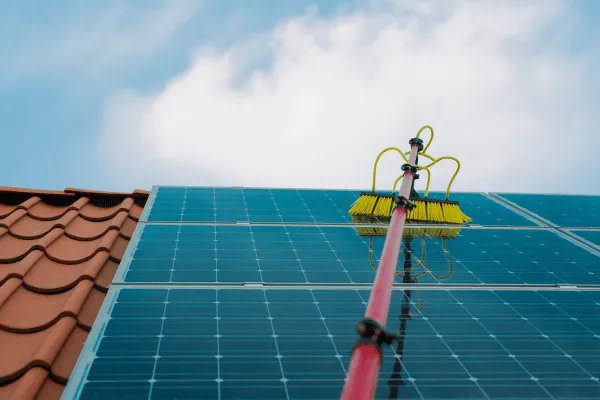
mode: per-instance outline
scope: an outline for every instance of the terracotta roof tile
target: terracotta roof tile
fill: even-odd
[[[54,324],[60,318],[67,315],[76,318],[93,286],[93,282],[86,280],[80,282],[73,288],[67,291],[55,294],[43,294],[32,292],[22,285],[22,281],[16,278],[12,278],[3,286],[8,286],[12,292],[0,307],[0,329],[7,331],[21,333],[36,332]],[[14,282],[18,282],[19,286],[15,287]]]
[[[115,230],[109,230],[106,234],[96,239],[90,240],[81,240],[73,239],[64,234],[60,236],[48,246],[46,246],[46,255],[51,259],[57,262],[68,264],[77,264],[89,260],[99,252],[104,251],[111,251],[113,244],[119,235],[119,232]],[[1,238],[0,243],[1,246]]]
[[[40,367],[35,367],[30,369],[19,379],[4,385],[0,385],[0,400],[8,400],[12,399],[27,400],[35,400],[37,394],[42,392],[42,388],[45,382],[45,381],[52,380],[47,378],[49,373],[48,370]],[[60,394],[53,398],[57,399],[60,398]],[[36,398],[43,399],[47,397],[38,397]]]
[[[54,361],[51,368],[51,375],[61,383],[66,384],[71,373],[88,336],[89,332],[77,326],[75,326],[71,332],[65,343],[64,343],[60,352]]]
[[[64,385],[60,384],[49,378],[47,378],[44,382],[42,386],[34,399],[35,400],[60,400],[61,397],[64,390]]]
[[[36,190],[0,187],[0,355],[0,399],[59,399],[62,393],[99,310],[145,205],[149,192],[113,193],[68,188],[63,191]]]
[[[102,267],[99,272],[95,280],[96,288],[106,293],[110,284],[119,266],[119,264],[109,259],[108,259]]]
[[[119,204],[112,207],[106,208],[98,207],[92,204],[86,204],[80,211],[80,215],[85,218],[92,221],[104,221],[111,218],[115,216],[121,211],[129,212],[133,205],[135,201],[131,198],[126,198]]]
[[[102,251],[87,261],[77,264],[68,264],[58,263],[44,256],[40,258],[24,277],[22,276],[25,286],[31,290],[41,293],[54,293],[68,290],[76,285],[81,279],[95,280],[109,258],[109,252]],[[54,272],[48,275],[48,271]]]

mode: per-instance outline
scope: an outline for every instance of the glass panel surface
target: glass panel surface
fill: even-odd
[[[508,194],[498,193],[503,197],[521,206],[561,227],[600,227],[600,196],[568,195],[515,194]]]
[[[383,247],[384,236],[360,236],[354,227],[284,226],[202,226],[185,225],[149,225],[144,228],[125,277],[126,282],[213,282],[236,283],[244,282],[316,284],[337,283],[372,283]],[[479,229],[441,230],[432,228],[407,230],[397,269],[397,282],[475,284],[579,284],[600,285],[600,258],[550,231],[540,230]]]
[[[258,222],[265,223],[342,224],[352,222],[348,212],[354,202],[358,199],[360,192],[349,190],[334,190],[235,188],[168,188],[160,187],[148,218],[149,222]],[[474,193],[457,193],[451,195],[451,200],[459,201],[462,211],[473,219],[472,224],[500,226],[498,225],[532,226],[534,223],[480,194]],[[431,198],[444,198],[444,193],[430,193]]]
[[[83,386],[81,399],[99,398],[292,399],[339,399],[348,365],[350,352],[356,338],[355,324],[362,318],[369,291],[333,290],[121,289]],[[420,292],[394,291],[388,327],[401,333],[401,341],[386,347],[376,397],[380,399],[591,399],[600,397],[600,297],[598,292],[425,290]]]

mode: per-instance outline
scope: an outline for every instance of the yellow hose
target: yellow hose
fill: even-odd
[[[441,161],[446,159],[454,161],[457,163],[457,168],[449,182],[446,192],[446,200],[448,200],[451,187],[451,186],[457,175],[459,171],[461,166],[459,161],[457,158],[450,156],[445,156],[438,158],[433,161],[429,164],[425,166],[421,167],[418,168],[421,169],[427,169]]]
[[[433,140],[434,136],[434,131],[432,127],[427,125],[422,127],[421,127],[419,131],[417,133],[416,137],[419,138],[421,133],[426,129],[429,129],[430,133],[430,138],[427,144],[422,151],[422,153],[426,153],[427,150],[431,144]]]
[[[448,200],[451,188],[452,185],[461,167],[460,162],[457,158],[449,156],[444,156],[437,159],[426,153],[432,142],[434,137],[434,131],[432,127],[426,125],[421,127],[417,133],[416,137],[419,138],[422,132],[427,128],[430,132],[430,138],[426,145],[421,152],[417,154],[428,159],[432,162],[424,166],[418,166],[418,169],[427,171],[427,181],[424,193],[424,197],[428,197],[431,178],[431,172],[429,168],[439,162],[439,161],[447,159],[455,161],[457,164],[457,168],[450,180],[445,193],[445,199]],[[375,161],[373,169],[372,190],[375,193],[376,182],[377,166],[380,159],[383,154],[389,151],[397,151],[402,157],[405,162],[408,163],[407,155],[409,155],[410,151],[404,153],[399,149],[395,147],[388,147],[379,153]],[[394,182],[392,193],[395,193],[399,182],[405,174],[403,173]]]
[[[383,154],[389,151],[397,151],[402,157],[406,163],[408,163],[408,159],[407,158],[401,150],[395,147],[388,147],[380,152],[375,161],[373,169],[372,191],[374,192],[375,191],[376,183],[376,176],[377,166],[380,159]]]

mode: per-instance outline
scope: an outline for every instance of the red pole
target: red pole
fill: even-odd
[[[378,322],[381,326],[385,326],[389,309],[392,289],[403,236],[403,231],[406,220],[406,208],[396,207],[393,212],[372,290],[364,317]],[[342,400],[366,400],[374,398],[381,360],[380,352],[374,343],[363,342],[354,347],[352,354],[346,381],[342,395]],[[412,171],[405,171],[399,195],[409,200],[414,175]],[[411,140],[411,151],[408,164],[415,166],[419,144]]]

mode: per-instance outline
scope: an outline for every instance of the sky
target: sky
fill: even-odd
[[[600,79],[596,68],[600,61],[600,2],[593,0],[494,0],[382,1],[238,0],[213,1],[153,0],[86,2],[63,0],[48,2],[26,0],[0,3],[0,185],[44,189],[83,188],[101,190],[130,191],[160,185],[339,188],[370,188],[373,162],[379,151],[391,145],[409,151],[408,141],[424,125],[431,125],[436,133],[428,154],[455,157],[462,163],[453,191],[477,191],[600,194],[600,111]],[[397,153],[388,153],[380,161],[377,189],[389,189],[404,162]],[[457,165],[446,159],[432,167],[432,190],[444,190]]]

